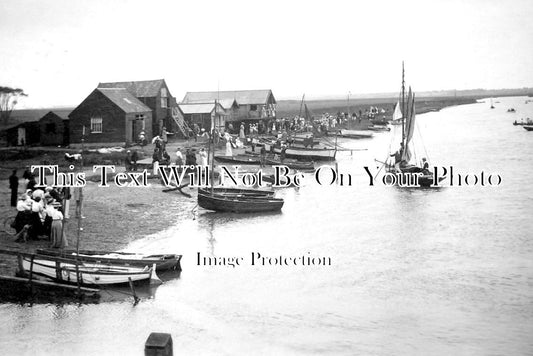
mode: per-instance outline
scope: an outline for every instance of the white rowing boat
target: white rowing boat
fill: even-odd
[[[32,256],[23,256],[21,265],[24,272],[34,274],[50,278],[56,281],[65,283],[77,283],[77,274],[79,273],[80,279],[80,283],[84,285],[104,285],[119,284],[138,281],[148,280],[152,278],[159,280],[155,274],[155,268],[147,266],[143,267],[129,267],[109,264],[95,263],[89,263],[61,258],[55,258],[52,256],[35,256],[32,263]]]

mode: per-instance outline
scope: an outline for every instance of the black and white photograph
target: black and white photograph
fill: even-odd
[[[113,0],[0,0],[0,205],[0,355],[384,355],[533,355],[533,198],[531,153],[533,148],[533,1],[523,0],[228,1]]]

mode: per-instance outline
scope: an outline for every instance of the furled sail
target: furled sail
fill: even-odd
[[[304,106],[305,110],[305,118],[307,122],[311,122],[312,118],[312,116],[309,109],[308,108],[305,102]]]
[[[412,92],[410,87],[409,89],[407,104],[407,109],[404,133],[405,135],[405,145],[406,149],[404,150],[403,157],[403,161],[409,162],[411,158],[412,154],[411,155],[412,148],[410,142],[412,138],[414,133],[415,123],[415,96]]]

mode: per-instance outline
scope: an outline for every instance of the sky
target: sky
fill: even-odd
[[[363,1],[217,0],[212,1],[142,0],[0,0],[0,85],[22,88],[29,96],[20,100],[17,108],[76,106],[101,82],[165,79],[171,93],[179,100],[189,91],[272,89],[277,99],[313,98],[399,91],[401,83],[401,62],[405,61],[406,81],[416,91],[484,88],[491,89],[533,87],[533,0],[412,1],[380,0]]]

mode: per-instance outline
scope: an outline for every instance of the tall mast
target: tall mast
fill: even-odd
[[[405,90],[404,71],[404,63],[402,60],[402,94],[401,92],[402,100],[401,106],[402,116],[402,142],[404,146],[404,150],[405,148],[405,114],[406,116],[405,107]]]
[[[214,111],[214,119],[212,116],[211,121],[211,128],[210,141],[209,146],[210,148],[212,143],[212,148],[211,165],[210,180],[211,186],[211,196],[213,196],[214,192],[214,167],[215,147],[214,140],[215,130],[215,126],[214,121],[216,121],[217,109],[217,100],[214,101],[215,106]]]
[[[299,118],[301,118],[302,114],[302,110],[305,98],[305,92],[302,97],[300,105]]]

